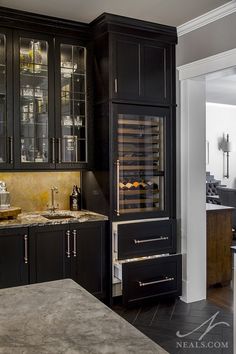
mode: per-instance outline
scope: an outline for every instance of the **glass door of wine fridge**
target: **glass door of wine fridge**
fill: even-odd
[[[115,163],[115,178],[116,184],[115,213],[117,217],[130,218],[135,214],[142,214],[147,215],[147,213],[157,216],[162,216],[167,213],[168,205],[168,199],[166,194],[168,179],[168,158],[169,150],[167,146],[168,133],[170,133],[168,114],[167,110],[149,107],[142,107],[123,105],[117,105],[114,114],[114,120],[117,130],[115,152],[116,156]]]

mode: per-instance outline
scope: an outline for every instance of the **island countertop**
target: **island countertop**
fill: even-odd
[[[22,213],[18,215],[17,219],[0,220],[0,229],[3,229],[13,227],[24,227],[35,226],[52,225],[65,224],[97,221],[101,221],[108,220],[107,216],[86,210],[76,211],[64,210],[60,210],[55,213],[58,215],[62,214],[72,216],[71,218],[65,218],[50,220],[41,215],[47,215],[51,213],[43,211],[28,212]]]
[[[58,281],[22,286],[0,290],[0,353],[9,354],[46,354],[59,354],[63,353],[70,354],[127,354],[131,353],[140,354],[163,354],[167,352],[102,303],[73,281],[68,279]]]

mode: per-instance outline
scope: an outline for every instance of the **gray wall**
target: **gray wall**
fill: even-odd
[[[236,13],[227,16],[198,29],[179,37],[179,42],[177,46],[176,57],[176,62],[177,66],[183,65],[206,57],[235,48],[236,48]]]

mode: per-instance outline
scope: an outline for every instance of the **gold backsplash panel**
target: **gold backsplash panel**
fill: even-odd
[[[80,172],[4,172],[0,174],[0,181],[6,182],[7,188],[10,193],[10,200],[11,206],[17,207],[21,207],[23,211],[27,212],[34,211],[43,211],[47,209],[47,204],[51,204],[51,193],[50,189],[52,185],[58,187],[58,194],[55,195],[56,205],[58,202],[60,210],[61,209],[69,210],[69,195],[71,194],[73,185],[76,184],[80,187]]]

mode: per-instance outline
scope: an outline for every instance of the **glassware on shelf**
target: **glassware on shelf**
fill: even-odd
[[[36,162],[43,162],[43,156],[41,152],[40,151],[36,151],[35,163]]]
[[[40,73],[41,71],[41,66],[43,61],[42,58],[41,43],[38,41],[31,40],[30,42],[30,46],[28,54],[29,58],[29,70],[33,73]]]
[[[63,74],[64,78],[70,78],[73,73],[77,70],[77,64],[73,64],[72,62],[61,62],[61,73]]]
[[[82,127],[83,125],[83,120],[80,116],[76,116],[74,119],[74,125],[78,127]]]
[[[26,87],[22,87],[21,91],[21,95],[24,96],[33,97],[33,90],[32,86],[28,85],[24,86]]]
[[[63,119],[63,125],[66,126],[73,126],[73,120],[71,116],[64,116]]]
[[[25,143],[24,139],[21,139],[21,162],[27,162],[27,158],[26,154]]]

